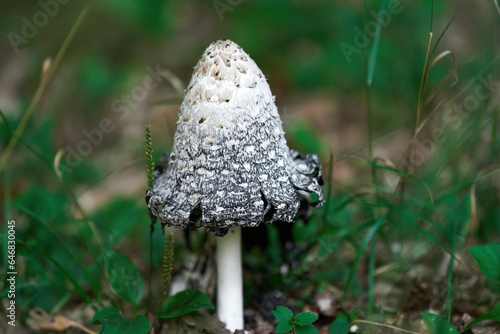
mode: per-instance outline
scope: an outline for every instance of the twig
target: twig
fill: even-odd
[[[400,331],[405,333],[416,334],[421,334],[423,333],[415,332],[403,329],[393,326],[379,323],[365,320],[355,320],[351,323],[363,323],[376,326],[388,328]]]

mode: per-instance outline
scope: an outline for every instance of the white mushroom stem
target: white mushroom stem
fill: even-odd
[[[226,328],[233,332],[236,330],[244,328],[243,311],[243,286],[241,256],[241,227],[230,228],[226,236],[216,238],[217,242],[216,248],[217,266],[217,314],[220,320],[226,324]]]

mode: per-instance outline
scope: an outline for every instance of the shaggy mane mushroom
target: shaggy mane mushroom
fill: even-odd
[[[293,222],[300,205],[299,192],[315,193],[318,199],[312,206],[319,206],[323,204],[321,165],[316,155],[303,155],[288,148],[275,101],[265,77],[254,61],[235,43],[229,40],[217,40],[206,49],[195,68],[180,109],[172,152],[169,157],[168,165],[156,174],[153,189],[148,190],[147,198],[149,210],[165,225],[186,229],[204,227],[217,237],[217,265],[218,269],[217,308],[218,316],[230,330],[243,329],[243,311],[241,253],[241,227],[255,227],[263,223],[274,222]]]

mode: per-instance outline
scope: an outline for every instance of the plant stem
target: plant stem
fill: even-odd
[[[450,261],[448,270],[447,299],[447,306],[446,304],[447,310],[447,320],[449,321],[451,320],[452,308],[453,301],[452,300],[453,296],[452,295],[452,288],[453,290],[452,283],[453,276],[454,256],[454,246],[452,249],[452,253],[450,256]]]
[[[405,173],[410,173],[410,165],[413,157],[412,153],[415,151],[417,140],[420,118],[422,107],[423,102],[423,98],[426,86],[428,74],[428,68],[430,56],[430,51],[432,42],[433,34],[430,30],[429,36],[425,59],[421,79],[417,104],[417,111],[415,117],[415,121],[413,129],[413,133],[404,168]],[[400,198],[401,202],[403,201],[405,189],[406,182],[406,178],[402,178],[400,185]]]
[[[150,232],[149,241],[149,263],[148,282],[148,293],[147,300],[148,306],[151,302],[152,290],[152,277],[153,257],[153,231]]]
[[[374,280],[375,262],[375,258],[376,238],[376,234],[371,242],[371,245],[369,259],[369,279],[368,300],[368,314],[370,317],[373,313],[374,305]]]
[[[447,295],[446,303],[447,315],[447,320],[450,321],[451,319],[453,299],[453,288],[452,284],[453,276],[453,270],[455,253],[458,235],[457,217],[454,217],[453,228],[453,234],[451,237],[451,251],[448,269]]]
[[[352,324],[357,323],[363,323],[376,326],[388,328],[406,333],[415,334],[422,334],[420,333],[407,330],[393,326],[379,323],[365,320],[354,320],[352,323]]]
[[[153,320],[150,326],[148,333],[149,334],[153,328],[158,317],[158,315],[162,307],[166,295],[164,294],[163,293],[159,304],[157,309]]]
[[[78,29],[83,21],[90,8],[90,2],[87,2],[81,11],[78,17],[67,36],[57,54],[53,62],[50,66],[47,73],[42,75],[41,82],[31,102],[23,116],[15,132],[11,138],[5,150],[0,159],[0,173],[7,163],[9,158],[19,139],[24,131],[40,100],[49,82],[58,66],[65,54]]]
[[[241,256],[241,227],[230,228],[226,236],[217,238],[216,261],[217,259],[217,314],[220,320],[226,324],[226,328],[232,331],[244,328],[243,311],[243,286]]]

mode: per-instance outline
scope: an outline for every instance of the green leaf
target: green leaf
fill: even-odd
[[[286,322],[278,322],[278,324],[276,328],[276,333],[279,334],[289,333],[293,328],[293,325],[288,321]]]
[[[200,310],[206,308],[213,310],[215,307],[210,300],[208,296],[201,292],[195,289],[189,289],[180,292],[168,298],[163,306],[162,311],[160,318],[174,318],[191,312]]]
[[[314,325],[310,324],[309,325],[303,326],[296,326],[295,329],[296,334],[318,334],[318,330],[316,329]]]
[[[308,312],[304,312],[297,314],[295,317],[295,323],[300,326],[306,326],[310,324],[311,324],[317,320],[318,320],[318,316],[312,313]]]
[[[442,333],[451,334],[459,334],[456,328],[447,321],[443,319],[441,319],[438,315],[427,312],[424,312],[422,315],[423,320],[427,328],[430,330],[431,334],[444,334]]]
[[[487,320],[495,320],[500,321],[500,303],[497,303],[493,308],[491,311],[476,319],[464,327],[467,328],[471,326],[476,323]]]
[[[480,270],[484,276],[491,280],[495,282],[500,283],[500,243],[491,243],[489,244],[470,247],[468,249],[478,264]]]
[[[134,305],[138,305],[144,293],[144,281],[137,268],[125,255],[114,251],[110,251],[105,259],[105,265],[110,285],[117,296],[121,299]]]
[[[336,318],[334,322],[330,325],[329,330],[329,334],[348,334],[349,332],[349,324],[347,318],[344,314],[339,314]]]
[[[295,318],[292,311],[286,307],[281,306],[277,306],[276,310],[275,310],[271,313],[274,315],[278,322],[278,324],[276,328],[276,331],[278,334],[282,333],[286,333],[290,332],[293,328],[293,323],[292,325],[291,320]]]
[[[148,334],[150,326],[148,319],[143,315],[136,316],[134,320],[130,321],[125,320],[117,309],[113,307],[104,307],[97,311],[92,319],[92,324],[102,324],[102,329],[100,334]]]
[[[277,306],[276,310],[275,310],[271,313],[274,315],[278,322],[288,322],[292,319],[293,315],[293,312],[289,309],[287,307],[281,306]]]

